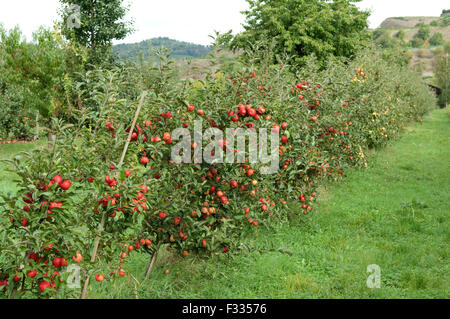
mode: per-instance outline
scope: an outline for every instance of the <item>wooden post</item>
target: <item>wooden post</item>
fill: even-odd
[[[40,140],[39,139],[39,111],[36,111],[36,117],[35,128],[35,132],[34,141]]]
[[[158,247],[152,256],[150,260],[150,262],[147,268],[145,276],[145,279],[147,279],[149,278],[154,267],[154,265],[156,261],[158,255],[159,245]]]
[[[131,137],[144,101],[145,100],[146,92],[144,91],[141,96],[138,107],[136,111],[128,137],[124,148],[122,154],[119,164],[119,167],[121,167],[125,158],[126,153],[130,142],[131,141]],[[91,258],[91,262],[95,262],[96,257],[100,241],[100,234],[95,240],[93,252]],[[81,296],[81,299],[85,299],[87,294],[87,290],[89,285],[89,280],[90,278],[88,274],[87,274]],[[102,218],[99,229],[101,233],[104,229],[106,218],[106,214],[104,211]]]

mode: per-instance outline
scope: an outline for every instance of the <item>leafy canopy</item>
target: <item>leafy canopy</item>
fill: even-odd
[[[62,31],[66,38],[70,39],[80,45],[90,49],[90,55],[91,59],[97,60],[104,56],[106,52],[110,51],[113,40],[120,40],[125,38],[132,30],[132,22],[124,21],[128,8],[123,5],[123,0],[59,0],[63,6],[61,14],[63,20],[62,27]],[[69,19],[73,19],[73,15],[75,14],[74,5],[79,7],[79,25],[74,27],[68,23]]]
[[[359,48],[367,44],[370,37],[367,31],[369,12],[365,11],[360,11],[354,3],[361,0],[336,0],[332,1],[320,0],[247,0],[250,6],[249,10],[243,12],[246,17],[245,31],[236,36],[232,44],[234,48],[248,49],[256,42],[269,40],[274,42],[275,54],[287,54],[294,57],[298,64],[303,65],[307,56],[314,54],[322,63],[332,56],[352,57]]]

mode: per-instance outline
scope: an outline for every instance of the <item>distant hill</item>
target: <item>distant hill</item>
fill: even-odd
[[[165,47],[171,50],[171,57],[174,59],[180,59],[188,57],[194,58],[203,57],[209,54],[211,47],[207,46],[185,42],[175,40],[164,37],[159,37],[143,41],[139,43],[125,44],[119,44],[114,46],[113,49],[114,53],[121,59],[136,60],[139,56],[139,52],[142,51],[145,59],[149,58],[151,54],[151,47],[156,48]]]
[[[401,28],[412,28],[416,27],[419,23],[429,24],[440,19],[440,17],[392,17],[385,19],[381,24],[379,28],[389,29],[394,28],[396,29]]]
[[[388,33],[393,38],[399,38],[395,36],[401,34],[403,42],[410,42],[417,34],[421,26],[427,26],[429,33],[428,40],[437,33],[443,34],[442,35],[444,42],[450,41],[450,10],[443,10],[441,16],[432,17],[422,16],[391,17],[384,20],[378,29],[373,30],[375,38],[383,33]],[[429,46],[428,41],[424,41],[424,43],[417,46]]]
[[[396,29],[415,28],[422,24],[427,25],[431,27],[450,27],[450,10],[443,10],[441,16],[414,16],[394,17],[390,17],[384,20],[378,28],[385,29]]]

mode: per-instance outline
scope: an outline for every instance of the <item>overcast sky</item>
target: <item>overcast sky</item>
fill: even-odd
[[[231,29],[236,33],[242,30],[241,24],[245,19],[239,12],[247,8],[246,0],[124,0],[132,5],[128,17],[134,19],[136,32],[119,42],[137,42],[151,38],[162,36],[184,41],[202,44],[210,44],[211,39],[207,36],[213,34],[214,30],[225,32]],[[0,0],[0,22],[9,29],[18,24],[28,39],[35,30],[41,25],[51,26],[58,17],[57,11],[59,0]],[[438,16],[445,9],[450,9],[450,3],[446,0],[364,0],[357,5],[364,9],[371,9],[370,28],[376,28],[386,17],[401,16]]]

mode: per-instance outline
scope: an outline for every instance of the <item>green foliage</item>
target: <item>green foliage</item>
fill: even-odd
[[[59,0],[63,6],[61,14],[62,20],[61,25],[62,31],[66,38],[71,40],[78,45],[89,48],[89,60],[92,64],[107,60],[111,55],[111,49],[112,41],[124,39],[132,30],[131,23],[124,20],[128,8],[123,5],[123,0]],[[71,28],[67,23],[68,19],[74,13],[72,5],[77,5],[80,9],[80,27]]]
[[[442,92],[439,98],[439,102],[440,106],[444,107],[448,105],[450,101],[450,65],[449,61],[450,47],[450,42],[447,42],[442,53],[435,58],[436,60],[434,70],[435,77],[437,85],[441,88]]]
[[[405,30],[399,30],[395,35],[395,37],[403,43],[404,41],[405,43],[405,39],[406,35],[404,31]]]
[[[239,253],[230,258],[210,258],[206,261],[195,258],[179,259],[162,249],[151,280],[146,282],[138,270],[146,267],[147,259],[144,255],[131,256],[130,269],[141,284],[136,287],[125,282],[116,286],[95,285],[92,295],[98,298],[124,298],[157,299],[190,298],[194,299],[227,298],[271,299],[275,298],[298,299],[330,298],[361,299],[447,298],[450,269],[447,244],[449,223],[447,198],[450,191],[448,180],[450,167],[445,164],[450,156],[448,144],[450,136],[450,118],[445,110],[436,110],[422,122],[411,126],[400,139],[392,142],[387,148],[376,152],[368,157],[369,167],[365,169],[348,169],[343,183],[326,183],[326,195],[318,197],[318,210],[311,216],[295,216],[297,206],[290,207],[291,220],[276,229],[261,228],[247,234]],[[381,266],[381,289],[371,289],[367,287],[367,266],[374,263]],[[166,269],[170,269],[170,275],[163,274]]]
[[[32,125],[29,120],[31,115],[33,119],[37,111],[44,117],[61,114],[64,110],[64,76],[66,67],[64,51],[58,38],[58,34],[42,27],[33,34],[33,40],[27,43],[18,27],[8,31],[0,27],[0,67],[2,71],[0,78],[0,86],[4,88],[1,93],[6,102],[1,107],[4,114],[2,131],[4,136],[29,138]],[[15,113],[18,117],[18,121],[10,121]],[[27,117],[26,125],[20,121]],[[25,130],[25,126],[30,127]]]
[[[195,44],[174,40],[164,37],[160,37],[133,44],[118,44],[113,47],[113,51],[120,59],[129,60],[138,60],[140,51],[142,52],[144,60],[156,56],[152,49],[159,49],[163,47],[171,50],[171,58],[178,59],[189,57],[195,58],[196,57],[204,57],[211,51],[210,47],[201,45]]]
[[[378,29],[373,32],[374,42],[379,46],[382,48],[393,48],[398,46],[399,44],[397,40],[393,38],[392,37],[390,31],[389,31],[385,29]]]
[[[430,28],[429,26],[424,24],[425,23],[421,23],[417,26],[421,26],[420,27],[418,31],[410,42],[410,46],[414,47],[412,48],[423,46],[427,40],[430,36]]]
[[[444,42],[444,38],[442,34],[438,32],[434,34],[429,40],[430,45],[434,46],[438,46],[443,45],[445,41]]]
[[[307,56],[314,54],[322,63],[333,56],[352,57],[358,49],[367,44],[369,36],[366,30],[369,13],[360,11],[354,3],[359,1],[343,0],[330,1],[320,0],[309,1],[303,0],[271,0],[267,1],[253,0],[247,0],[251,8],[244,12],[246,18],[245,31],[236,36],[232,44],[233,48],[250,49],[256,43],[262,40],[272,40],[274,44],[274,55],[284,55],[293,56],[296,64],[304,65]],[[275,56],[271,59],[276,62]]]
[[[13,84],[9,84],[9,82],[3,82],[3,89],[0,95],[0,141],[3,139],[16,139],[25,140],[30,139],[33,135],[33,129],[35,125],[33,120],[35,116],[34,112],[28,107],[26,107],[22,93],[24,92],[21,87]]]
[[[65,291],[66,271],[61,283],[56,280],[56,290],[39,291],[38,286],[60,267],[42,261],[64,257],[70,264],[78,251],[84,257],[79,267],[89,275],[105,273],[106,280],[117,280],[117,271],[127,267],[125,252],[137,250],[152,254],[163,245],[180,255],[195,253],[206,256],[217,255],[241,248],[243,235],[257,231],[260,226],[275,227],[289,222],[290,202],[298,206],[297,214],[307,214],[314,206],[319,184],[326,179],[339,180],[348,167],[364,165],[366,149],[384,145],[412,120],[419,119],[434,106],[434,99],[419,75],[405,67],[403,58],[392,50],[386,54],[371,48],[356,55],[354,59],[330,58],[326,64],[311,57],[305,60],[306,66],[293,75],[289,59],[273,66],[271,59],[273,53],[266,45],[266,51],[258,50],[248,57],[248,63],[232,73],[213,72],[204,81],[178,81],[173,71],[173,63],[165,51],[160,52],[157,66],[140,60],[142,72],[136,72],[136,67],[115,66],[112,71],[99,68],[87,72],[75,87],[81,99],[82,108],[74,110],[76,120],[72,125],[56,119],[52,123],[53,140],[50,147],[17,157],[11,162],[18,177],[18,193],[3,196],[0,219],[0,262],[0,285],[6,287],[6,296],[37,297],[73,296],[77,290]],[[279,130],[284,139],[274,151],[281,157],[274,175],[263,175],[260,170],[266,164],[261,162],[227,163],[176,164],[172,155],[174,130],[181,127],[192,129],[196,120],[202,120],[204,129],[253,127],[257,129]],[[148,91],[133,131],[131,125],[136,112],[137,98],[141,91]],[[119,160],[129,135],[131,139],[123,164]],[[204,139],[201,146],[189,143],[189,149],[211,146],[211,140]],[[100,243],[96,258],[91,262],[96,235]],[[72,181],[70,187],[65,189],[55,176]],[[214,152],[227,145],[216,140]],[[37,278],[27,277],[28,271],[37,270]],[[154,244],[143,246],[141,239],[149,239]],[[15,273],[24,280],[22,285],[14,280]],[[250,157],[250,150],[244,150],[245,159]]]
[[[415,48],[423,46],[425,43],[426,42],[422,39],[417,37],[414,37],[409,43],[409,45],[413,48]]]

